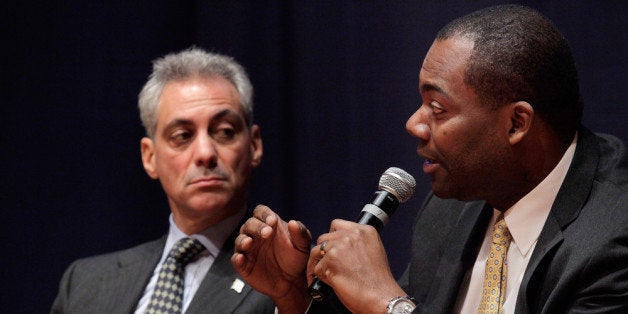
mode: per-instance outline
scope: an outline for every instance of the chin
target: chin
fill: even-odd
[[[452,198],[451,193],[451,191],[449,191],[448,187],[443,185],[444,184],[439,184],[439,182],[433,179],[431,183],[431,189],[434,194],[438,197],[443,199]]]
[[[465,195],[458,190],[451,186],[447,186],[435,184],[436,183],[432,182],[432,190],[434,194],[438,197],[442,199],[456,199],[462,201],[467,201],[472,200],[467,198],[466,199]]]
[[[190,211],[201,214],[201,213],[205,213],[209,214],[224,211],[229,203],[229,198],[225,195],[221,195],[214,194],[210,195],[206,195],[198,196],[194,197],[187,202],[186,207]]]
[[[220,212],[225,210],[227,206],[228,202],[225,200],[212,199],[207,201],[199,202],[198,204],[194,204],[191,208],[198,212],[205,212],[209,213],[216,212]]]
[[[454,196],[450,193],[432,188],[432,192],[438,197],[442,199],[444,199],[457,198]]]
[[[473,194],[469,193],[465,193],[450,191],[438,191],[433,189],[434,194],[440,198],[443,199],[454,199],[465,202],[475,201],[479,200],[483,200],[483,198]]]

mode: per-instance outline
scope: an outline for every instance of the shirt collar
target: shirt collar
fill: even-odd
[[[246,209],[242,208],[239,212],[204,230],[198,233],[188,235],[179,229],[173,219],[172,213],[169,218],[170,224],[169,232],[164,253],[166,255],[177,241],[188,236],[199,240],[213,257],[217,257],[221,249],[225,242],[241,221],[244,216]]]
[[[506,223],[516,245],[519,249],[521,254],[525,256],[530,250],[538,238],[551,209],[553,203],[565,177],[574,156],[577,140],[577,134],[559,162],[546,178],[541,181],[536,187],[516,203],[504,213]],[[494,215],[498,214],[497,209]]]

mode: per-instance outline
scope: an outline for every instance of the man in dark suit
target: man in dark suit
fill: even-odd
[[[567,42],[547,18],[527,7],[507,5],[484,9],[454,20],[441,30],[426,56],[420,71],[419,90],[424,102],[405,124],[408,132],[419,139],[418,154],[424,158],[423,171],[430,176],[432,188],[415,220],[410,266],[398,282],[394,280],[379,236],[374,228],[342,220],[333,220],[329,233],[321,235],[310,251],[309,233],[303,224],[293,221],[285,222],[267,207],[258,207],[241,230],[231,262],[252,286],[275,299],[279,312],[330,311],[330,303],[311,303],[306,289],[316,276],[333,288],[338,300],[351,312],[366,313],[514,313],[628,313],[628,160],[623,143],[615,137],[593,134],[580,124],[582,109],[574,61]]]
[[[152,74],[139,95],[140,115],[147,134],[141,141],[141,152],[144,169],[151,178],[159,180],[167,196],[171,212],[169,233],[160,239],[121,251],[76,261],[66,271],[61,282],[58,295],[52,307],[52,313],[273,313],[274,305],[269,298],[255,291],[242,280],[229,262],[237,229],[245,217],[247,188],[252,170],[260,164],[263,152],[260,130],[253,122],[252,86],[243,68],[231,58],[193,48],[175,54],[171,54],[155,61]],[[191,243],[181,246],[193,248],[182,260],[169,252],[178,250],[179,243]],[[177,288],[167,291],[173,279]],[[158,307],[169,307],[165,312]],[[168,272],[176,273],[171,278]]]

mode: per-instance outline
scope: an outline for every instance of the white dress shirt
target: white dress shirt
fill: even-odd
[[[504,212],[504,219],[513,238],[507,253],[508,268],[506,291],[503,308],[503,313],[514,313],[519,289],[525,271],[541,231],[549,214],[550,210],[571,163],[575,152],[577,137],[576,136],[557,165],[543,181],[510,208]],[[481,299],[486,260],[490,249],[493,227],[500,212],[494,208],[493,216],[485,235],[484,240],[474,265],[464,278],[458,297],[455,312],[467,314],[476,313]]]
[[[170,226],[168,235],[162,256],[140,300],[136,309],[135,314],[144,314],[155,288],[161,267],[175,243],[179,240],[188,236],[199,240],[207,249],[200,253],[198,258],[185,266],[185,273],[182,314],[188,307],[202,281],[212,265],[226,240],[237,227],[244,215],[245,209],[243,208],[240,212],[197,234],[187,235],[180,230],[173,221],[172,214],[170,216]]]

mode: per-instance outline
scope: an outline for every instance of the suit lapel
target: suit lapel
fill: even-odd
[[[102,296],[108,299],[105,304],[109,304],[110,309],[109,313],[131,313],[135,310],[156,265],[161,257],[166,238],[164,237],[156,241],[151,242],[146,245],[141,247],[139,251],[126,252],[119,257],[117,264],[117,271],[102,278],[105,287],[104,291],[110,291],[112,295],[106,296]]]
[[[252,288],[244,284],[244,280],[239,277],[229,262],[231,254],[221,252],[201,284],[190,305],[186,313],[201,313],[206,312],[210,307],[212,313],[232,313],[236,309],[249,293]],[[240,291],[231,287],[237,279],[243,285]]]
[[[253,289],[237,274],[230,261],[233,252],[234,242],[239,229],[236,230],[232,236],[226,240],[224,245],[198,289],[186,312],[187,314],[202,313],[207,313],[209,307],[213,313],[233,313]],[[239,290],[237,287],[232,288],[236,280],[242,284]]]
[[[529,312],[528,304],[535,303],[534,299],[539,299],[534,296],[540,294],[539,287],[534,286],[535,279],[542,279],[545,267],[543,261],[552,256],[556,249],[563,240],[563,230],[576,219],[587,200],[589,196],[594,182],[594,178],[600,156],[598,144],[595,140],[595,135],[583,128],[579,132],[580,139],[569,170],[553,204],[545,224],[542,230],[523,277],[517,300],[516,312]]]
[[[492,208],[484,202],[472,202],[465,205],[457,222],[450,231],[445,242],[445,248],[433,281],[431,285],[427,300],[433,300],[428,305],[425,312],[430,313],[451,312],[456,302],[460,285],[466,272],[475,260],[488,223],[492,215]]]

